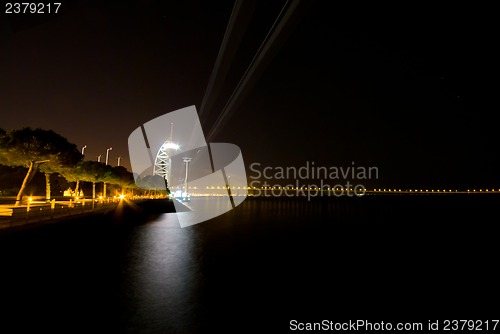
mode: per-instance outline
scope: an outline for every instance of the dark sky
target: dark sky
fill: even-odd
[[[307,160],[325,166],[377,166],[381,177],[371,184],[378,187],[500,187],[500,159],[497,121],[498,39],[493,8],[423,6],[355,8],[340,7],[329,2],[314,1],[304,8],[298,24],[265,71],[213,141],[234,143],[241,147],[246,166],[254,162],[272,166],[303,166]],[[107,147],[113,147],[110,162],[114,165],[118,156],[122,156],[122,165],[129,167],[127,137],[135,128],[157,116],[191,105],[200,107],[233,5],[232,1],[203,2],[133,1],[78,1],[64,2],[61,14],[37,20],[3,15],[0,39],[0,127],[8,130],[28,126],[55,130],[79,146],[87,145],[86,159],[95,159],[100,154],[105,155]],[[216,114],[248,64],[284,1],[262,2],[257,3],[248,29],[212,115]],[[207,134],[211,126],[209,118],[202,126]]]

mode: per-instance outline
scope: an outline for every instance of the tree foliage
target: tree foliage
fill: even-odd
[[[33,178],[39,169],[46,173],[60,172],[64,168],[76,164],[82,157],[75,144],[70,143],[67,139],[50,130],[25,128],[6,132],[4,131],[0,133],[0,159],[1,163],[9,166],[24,166],[28,169],[16,199],[16,205],[20,205],[26,187]]]
[[[76,164],[82,157],[75,144],[70,143],[67,139],[50,130],[23,128],[23,129],[4,132],[1,137],[2,159],[2,163],[11,166],[23,166],[28,167],[32,163],[46,163],[42,171],[57,172],[62,168]]]
[[[115,184],[123,188],[135,188],[133,176],[126,168],[119,166],[115,167],[94,161],[82,161],[83,157],[75,145],[71,143],[65,138],[50,130],[25,128],[17,130],[7,131],[0,129],[0,164],[8,166],[21,166],[28,169],[21,186],[15,204],[20,204],[22,197],[27,186],[39,170],[47,175],[58,173],[71,182],[91,182],[94,186],[94,198],[95,196],[95,184],[101,182]],[[45,188],[50,192],[50,183]]]

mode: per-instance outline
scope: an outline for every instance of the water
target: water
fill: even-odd
[[[368,196],[361,198],[294,199],[286,198],[268,198],[248,199],[234,210],[215,219],[186,228],[180,228],[174,215],[161,212],[171,210],[171,204],[160,202],[142,203],[146,211],[138,212],[126,207],[120,214],[98,216],[15,233],[0,234],[1,269],[0,276],[2,315],[1,329],[83,331],[187,333],[222,332],[287,332],[290,319],[305,321],[364,319],[394,320],[402,318],[413,320],[441,318],[446,314],[454,318],[485,318],[498,314],[499,307],[491,302],[498,299],[498,226],[497,209],[500,198],[494,195],[449,196]]]

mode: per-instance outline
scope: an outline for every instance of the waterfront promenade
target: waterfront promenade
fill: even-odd
[[[15,206],[14,201],[3,198],[0,204],[0,230],[29,225],[35,225],[58,222],[62,220],[107,212],[115,209],[126,200],[124,199],[112,197],[112,198],[94,200],[85,198],[76,200],[68,198],[60,199],[47,202],[41,198],[36,197],[19,206]],[[141,199],[137,198],[132,200],[134,201]]]

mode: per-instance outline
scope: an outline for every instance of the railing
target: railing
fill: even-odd
[[[16,207],[8,209],[3,209],[2,215],[0,217],[0,228],[4,228],[17,226],[44,221],[54,220],[69,217],[77,216],[92,213],[97,213],[116,208],[118,202],[85,202],[78,203],[60,204],[56,203],[26,207]]]

